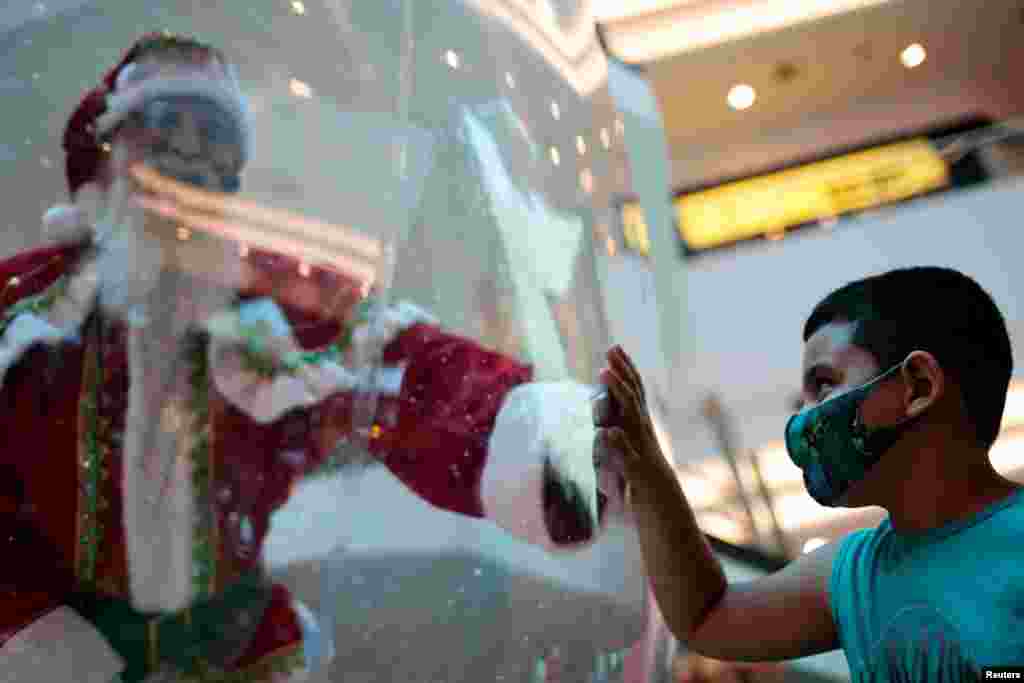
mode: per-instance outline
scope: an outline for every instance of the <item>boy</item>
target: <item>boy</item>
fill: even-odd
[[[660,450],[648,415],[642,381],[622,349],[611,349],[602,377],[613,401],[595,412],[599,443],[608,452],[619,452],[651,582],[668,625],[691,650],[717,659],[759,661],[799,658],[843,647],[855,681],[959,681],[980,679],[982,667],[1024,663],[1024,592],[1017,545],[1024,529],[1024,498],[1020,486],[997,474],[987,456],[998,434],[1012,370],[1011,346],[1004,319],[988,294],[975,281],[949,268],[921,267],[896,270],[850,283],[829,295],[815,308],[804,327],[803,411],[789,420],[784,433],[790,457],[803,471],[808,492],[823,506],[883,506],[890,514],[876,529],[860,530],[797,559],[782,571],[748,583],[730,585],[704,538],[672,468]]]

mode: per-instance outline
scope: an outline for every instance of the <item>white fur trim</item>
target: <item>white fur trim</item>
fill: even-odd
[[[237,83],[233,78],[211,78],[199,75],[191,76],[155,77],[143,80],[136,85],[127,83],[122,91],[116,91],[106,97],[107,111],[97,119],[97,133],[102,136],[110,132],[131,112],[138,111],[145,102],[162,96],[189,95],[206,97],[218,103],[235,118],[243,135],[243,155],[247,160],[251,146],[251,123],[247,103]]]
[[[160,406],[153,406],[153,395],[143,379],[147,360],[144,356],[139,335],[146,333],[133,328],[128,336],[130,382],[123,453],[123,519],[133,606],[140,611],[174,612],[190,604],[192,597],[194,503],[192,490],[190,453],[195,437],[190,429],[182,428],[169,433],[162,430]],[[146,468],[147,457],[158,456],[157,473]],[[175,389],[179,397],[189,390],[184,379]],[[172,463],[170,472],[163,472],[168,460]]]
[[[215,386],[232,404],[260,423],[272,422],[291,409],[312,405],[336,391],[353,388],[358,382],[357,378],[338,364],[327,361],[301,368],[295,376],[283,374],[269,379],[245,368],[237,344],[244,340],[243,327],[262,326],[269,342],[276,346],[277,353],[299,350],[291,334],[291,327],[279,306],[270,298],[261,298],[243,303],[236,311],[226,312],[215,315],[205,324],[213,337],[208,351]]]
[[[65,294],[57,298],[52,307],[40,315],[28,312],[17,315],[8,325],[0,338],[0,385],[9,368],[14,365],[29,348],[38,343],[51,345],[76,336],[90,308],[98,287],[97,271],[93,264],[89,264],[72,276]]]
[[[302,601],[294,600],[292,604],[302,632],[302,637],[305,667],[308,673],[323,670],[335,656],[334,634],[324,633],[319,622],[311,610]]]
[[[59,607],[40,618],[18,633],[0,648],[0,682],[5,683],[38,683],[44,681],[79,683],[108,683],[124,669],[124,662],[97,629],[69,607]]]
[[[379,394],[389,396],[398,396],[401,392],[406,366],[403,364],[396,366],[385,366],[377,368],[372,374],[373,378],[372,390]]]
[[[301,367],[295,375],[282,374],[272,378],[267,378],[245,368],[235,345],[243,340],[242,328],[263,325],[270,341],[278,347],[277,352],[282,354],[299,349],[291,334],[291,328],[279,306],[268,297],[245,302],[234,312],[224,312],[213,317],[205,324],[213,337],[209,352],[215,386],[232,404],[260,423],[272,422],[294,408],[311,406],[338,392],[358,390],[394,396],[400,393],[405,368],[401,365],[375,368],[365,365],[352,370],[329,360]],[[399,332],[415,322],[437,320],[412,304],[385,310],[361,330],[361,338],[366,345],[375,344],[378,351]],[[364,345],[364,357],[369,357]]]
[[[66,336],[65,332],[51,325],[47,320],[30,313],[24,313],[14,318],[0,339],[0,386],[8,369],[15,364],[30,347],[37,343],[51,344],[59,341]]]
[[[482,475],[480,495],[486,517],[514,535],[535,544],[552,549],[556,548],[545,526],[542,492],[544,459],[548,458],[561,477],[575,483],[584,497],[585,508],[590,512],[597,530],[597,477],[593,463],[593,445],[595,433],[591,410],[592,387],[568,381],[528,383],[515,388],[505,397],[489,441],[487,458]]]
[[[46,211],[42,220],[45,238],[50,242],[63,243],[72,243],[92,237],[93,229],[84,211],[76,205],[55,205]]]
[[[381,352],[404,331],[417,324],[438,325],[439,321],[434,315],[422,308],[407,301],[401,301],[394,305],[379,307],[371,312],[367,322],[354,328],[352,336],[352,348],[356,367],[369,365],[379,358]]]
[[[243,326],[265,325],[271,335],[282,337],[289,336],[292,332],[291,327],[281,308],[272,299],[264,297],[243,302],[238,308],[238,315],[239,321]]]

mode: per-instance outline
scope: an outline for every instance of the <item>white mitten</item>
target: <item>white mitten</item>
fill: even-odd
[[[595,432],[591,411],[592,387],[568,381],[528,383],[515,388],[507,396],[499,412],[490,439],[481,484],[481,498],[486,517],[514,535],[549,549],[573,549],[594,542],[604,523],[603,500],[599,503],[598,476],[594,466],[593,449]]]
[[[352,352],[353,362],[356,367],[362,367],[377,360],[384,349],[405,330],[417,324],[426,324],[435,325],[439,324],[438,319],[430,313],[416,305],[406,301],[401,301],[393,305],[376,307],[371,309],[364,322],[356,326],[352,334]]]

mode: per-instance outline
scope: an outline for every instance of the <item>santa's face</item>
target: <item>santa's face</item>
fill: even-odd
[[[114,106],[123,108],[112,113],[117,117],[117,124],[110,136],[111,162],[108,170],[112,181],[131,177],[132,168],[141,162],[164,176],[208,190],[234,193],[240,186],[239,176],[244,160],[244,121],[238,111],[236,86],[226,68],[219,61],[209,60],[196,63],[166,62],[151,57],[128,66],[118,81]]]
[[[98,222],[101,241],[106,245],[103,256],[104,300],[112,311],[132,307],[135,300],[150,294],[161,271],[188,272],[231,291],[245,282],[245,266],[240,262],[237,245],[207,229],[206,221],[217,221],[216,194],[239,190],[239,174],[246,158],[247,124],[244,102],[233,74],[218,60],[203,52],[192,55],[150,55],[124,67],[107,102],[107,110],[98,121],[98,129],[110,152],[100,185],[101,218]],[[189,217],[189,210],[159,190],[160,184],[167,180],[183,183],[212,193],[213,203],[199,222]],[[189,294],[192,300],[210,299],[208,308],[218,306],[230,293],[210,291]],[[150,180],[144,183],[142,170]]]

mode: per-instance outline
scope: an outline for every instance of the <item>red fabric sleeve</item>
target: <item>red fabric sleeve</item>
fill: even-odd
[[[16,389],[5,382],[0,387],[0,407],[5,408],[6,417],[0,415],[0,432],[4,433],[5,442],[0,457],[0,557],[16,561],[0,561],[0,645],[24,628],[63,603],[64,592],[72,586],[72,576],[51,543],[29,520],[24,511],[29,503],[37,503],[24,476],[36,472],[18,457],[32,451],[27,440],[31,435],[14,431],[10,406],[18,404]],[[64,273],[82,251],[80,245],[39,248],[0,261],[0,316],[11,304],[42,291]],[[38,403],[29,403],[30,410],[39,410]]]
[[[271,598],[251,643],[233,667],[235,671],[243,671],[257,667],[267,669],[267,673],[274,669],[274,661],[268,661],[288,654],[282,650],[299,645],[302,641],[302,630],[292,605],[292,598],[287,588],[280,584],[274,584],[271,589]],[[254,676],[264,672],[253,672]]]
[[[382,351],[384,366],[406,365],[399,397],[378,396],[375,426],[370,443],[370,452],[421,498],[438,507],[469,516],[483,517],[478,486],[486,459],[488,440],[506,393],[531,379],[533,369],[507,356],[484,348],[471,340],[445,333],[438,326],[419,324],[406,329]],[[315,268],[302,276],[293,258],[252,251],[249,258],[254,270],[246,296],[270,296],[281,306],[303,348],[319,348],[335,341],[363,297],[357,283],[333,272]],[[260,518],[284,503],[296,479],[315,471],[326,462],[340,441],[353,436],[353,395],[343,391],[310,408],[294,410],[261,429],[261,441],[278,454],[263,472]]]
[[[441,509],[479,518],[484,515],[479,495],[479,483],[487,455],[488,441],[504,398],[511,389],[531,380],[533,369],[505,355],[486,349],[475,342],[446,333],[436,326],[420,324],[407,329],[383,351],[384,365],[406,364],[400,396],[378,398],[376,428],[371,432],[370,449],[393,473],[421,498]],[[327,400],[320,410],[320,437],[317,447],[325,448],[351,424],[352,396],[338,395]]]
[[[38,294],[69,269],[85,249],[84,244],[76,244],[45,247],[21,253],[0,262],[0,313],[12,304],[21,299]]]
[[[0,646],[5,643],[23,629],[52,610],[64,604],[64,599],[73,582],[70,572],[60,568],[60,560],[47,541],[31,525],[21,522],[6,509],[0,519],[0,556],[8,560],[0,563]],[[5,503],[11,503],[10,498],[5,498]]]

